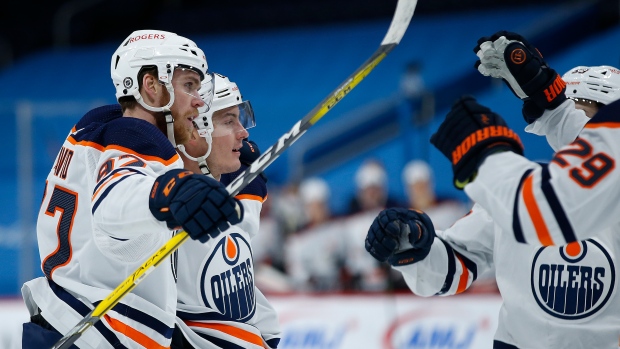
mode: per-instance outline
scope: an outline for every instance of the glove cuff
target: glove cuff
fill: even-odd
[[[499,146],[503,146],[512,151],[519,154],[523,154],[523,146],[518,135],[508,127],[504,126],[489,126],[473,133],[457,146],[453,152],[451,160],[453,165],[454,178],[453,183],[457,189],[461,189],[472,180],[477,169],[484,159],[491,153],[497,151]],[[469,157],[471,159],[463,159]]]
[[[389,257],[388,261],[391,265],[396,267],[406,265],[417,263],[427,257],[431,250],[431,246],[424,248],[414,248],[397,253]]]
[[[528,124],[532,123],[542,116],[545,110],[546,109],[539,107],[533,100],[529,99],[524,100],[522,110],[522,114],[524,119]]]
[[[171,170],[156,178],[151,190],[149,197],[149,209],[155,218],[160,221],[165,221],[169,229],[174,229],[180,226],[174,219],[169,207],[171,200],[184,182],[192,175],[192,172],[186,170],[176,169],[175,170]]]
[[[564,102],[567,98],[565,94],[566,88],[566,84],[559,74],[552,69],[548,69],[549,77],[545,83],[533,93],[528,94],[532,100],[539,108],[546,109],[554,109]],[[524,91],[527,91],[527,86],[524,86]]]

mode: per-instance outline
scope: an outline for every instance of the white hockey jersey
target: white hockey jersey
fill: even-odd
[[[195,241],[189,241],[180,247],[178,255],[178,298],[177,323],[187,340],[196,348],[206,349],[225,348],[276,348],[280,340],[281,332],[276,312],[265,297],[255,285],[251,240],[258,232],[262,204],[267,197],[266,185],[258,178],[244,188],[236,197],[242,202],[244,209],[244,218],[241,223],[232,226],[215,238],[210,239],[205,244]],[[241,171],[232,174],[222,175],[222,184],[228,184]]]
[[[615,265],[620,252],[618,239],[620,215],[613,214],[616,200],[613,177],[619,174],[607,165],[620,155],[620,148],[613,142],[619,142],[620,136],[612,115],[601,111],[585,127],[576,141],[561,150],[549,165],[532,163],[513,153],[504,153],[491,156],[485,161],[475,181],[466,187],[467,192],[476,203],[471,212],[445,231],[438,233],[427,259],[412,265],[398,267],[412,291],[420,296],[451,295],[463,292],[484,272],[495,266],[497,283],[503,298],[494,345],[498,349],[531,348],[617,348],[620,334],[620,300],[617,296],[618,283]],[[550,144],[560,147],[561,142],[574,140],[583,122],[582,112],[575,110],[570,100],[551,112],[547,111],[539,121],[549,126],[562,125],[569,136],[535,125],[540,133],[547,134]],[[598,213],[606,206],[612,214]]]
[[[39,312],[54,328],[65,334],[173,235],[164,222],[155,219],[148,208],[149,194],[156,177],[172,169],[183,168],[183,163],[168,140],[158,128],[144,120],[123,116],[119,105],[99,107],[86,114],[71,131],[64,143],[48,176],[37,223],[37,236],[44,277],[27,282],[21,290],[31,315]],[[174,327],[177,292],[171,263],[162,263],[129,294],[74,343],[80,348],[169,348]]]

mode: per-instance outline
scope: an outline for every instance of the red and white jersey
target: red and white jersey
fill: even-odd
[[[617,295],[618,283],[615,263],[620,255],[620,244],[618,239],[620,215],[615,214],[615,190],[612,182],[617,170],[608,167],[619,155],[620,129],[609,113],[600,112],[584,128],[575,142],[561,150],[550,164],[535,164],[511,152],[492,155],[484,162],[475,181],[466,187],[467,192],[476,203],[471,212],[445,231],[439,231],[428,256],[418,263],[398,268],[414,293],[423,296],[459,294],[469,288],[478,276],[493,268],[503,300],[494,344],[494,348],[617,348],[620,334],[620,300]],[[560,118],[547,125],[564,125],[571,131],[580,127],[568,124],[582,122],[581,113],[574,111],[571,102],[565,102],[554,115]],[[603,206],[612,213],[602,213]],[[561,136],[555,139],[572,140]],[[607,190],[609,195],[600,195]]]
[[[252,252],[251,241],[258,231],[262,204],[267,197],[266,187],[262,179],[258,178],[242,190],[237,196],[244,208],[244,218],[242,222],[230,227],[224,232],[204,243],[196,241],[188,241],[179,248],[178,259],[178,298],[177,321],[187,340],[196,348],[277,348],[281,335],[277,313],[257,287],[254,278],[255,272]],[[237,176],[224,175],[221,183],[226,184]]]
[[[164,222],[155,219],[148,207],[149,194],[156,177],[172,169],[183,168],[183,163],[168,140],[157,127],[141,119],[122,116],[120,105],[99,107],[86,114],[71,131],[64,143],[48,176],[37,223],[37,234],[42,270],[45,276],[26,283],[22,289],[23,296],[32,315],[40,308],[42,316],[58,331],[65,334],[93,309],[93,305],[106,297],[173,235]],[[96,324],[79,338],[75,344],[80,348],[164,348],[169,346],[174,325],[177,292],[171,262],[165,262],[156,268],[131,293],[126,296]]]

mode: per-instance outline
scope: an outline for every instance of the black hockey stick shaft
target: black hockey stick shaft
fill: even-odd
[[[280,137],[278,141],[260,156],[244,171],[226,187],[231,196],[235,196],[248,184],[252,181],[311,127],[317,122],[367,76],[398,44],[402,38],[410,22],[417,4],[417,0],[399,0],[395,13],[387,33],[378,49],[352,74],[311,111],[294,125],[292,129]],[[181,231],[172,238],[126,279],[107,297],[52,347],[52,349],[66,349],[70,346],[87,330],[103,317],[105,313],[111,309],[162,261],[178,248],[187,240],[188,236],[187,232]]]

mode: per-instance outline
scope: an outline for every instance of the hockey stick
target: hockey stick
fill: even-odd
[[[399,0],[389,28],[379,48],[352,74],[301,120],[296,123],[290,131],[281,136],[277,142],[268,149],[234,180],[226,188],[231,196],[235,196],[248,184],[252,181],[312,126],[317,122],[334,106],[341,100],[367,76],[398,44],[402,38],[409,24],[417,4],[417,0]],[[54,349],[65,349],[72,345],[83,333],[101,319],[105,313],[111,309],[161,262],[187,240],[188,232],[182,231],[173,237],[115,289],[75,326],[51,348]]]

